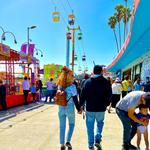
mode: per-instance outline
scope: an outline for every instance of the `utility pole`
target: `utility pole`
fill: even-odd
[[[72,64],[71,62],[72,67],[72,71],[74,71],[74,59],[75,45],[75,31],[80,30],[80,29],[79,25],[77,28],[71,28],[67,27],[69,28],[67,29],[72,31]]]
[[[70,59],[69,60],[70,52],[70,40],[71,38],[70,34],[72,34],[68,32],[66,36],[66,66],[69,67],[69,63]]]

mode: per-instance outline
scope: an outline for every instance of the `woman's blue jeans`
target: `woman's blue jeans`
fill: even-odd
[[[87,128],[88,140],[88,144],[89,148],[93,147],[94,143],[94,126],[96,120],[97,123],[97,128],[95,137],[95,141],[96,143],[100,143],[102,137],[102,133],[104,122],[104,120],[105,112],[86,112],[86,124]]]
[[[64,107],[65,108],[61,107],[61,109],[59,106],[59,113],[58,111],[59,120],[60,136],[60,144],[65,144],[65,139],[66,123],[66,118],[68,118],[69,128],[66,139],[66,142],[70,142],[71,140],[72,135],[74,130],[75,122],[75,117],[74,108],[71,110],[70,108],[68,109]]]

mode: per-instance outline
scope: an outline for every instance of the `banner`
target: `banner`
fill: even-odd
[[[29,50],[28,48],[28,44],[27,43],[23,43],[25,44],[22,44],[21,48],[21,52],[26,53],[24,54],[28,54],[32,56],[34,55],[34,52],[35,44],[29,44]]]
[[[28,53],[29,55],[33,56],[34,52],[35,44],[29,44],[29,48]]]
[[[51,78],[57,78],[59,75],[63,66],[62,65],[48,64],[49,65],[44,65],[44,77],[45,81],[49,80]]]
[[[22,44],[21,48],[21,52],[22,52],[26,54],[27,50],[27,44]]]

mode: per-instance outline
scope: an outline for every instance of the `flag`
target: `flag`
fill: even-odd
[[[29,44],[29,48],[28,53],[29,55],[33,56],[34,52],[35,44]]]
[[[21,48],[21,52],[26,53],[27,51],[27,44],[22,44]]]

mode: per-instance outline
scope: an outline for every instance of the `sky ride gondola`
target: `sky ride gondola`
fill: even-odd
[[[56,7],[55,10],[52,14],[54,23],[55,22],[59,22],[60,20],[60,14],[57,10],[56,12]]]
[[[80,40],[82,39],[82,33],[80,33],[82,32],[78,33],[78,38],[77,36],[78,40]]]
[[[69,25],[74,25],[75,20],[74,22],[75,15],[73,13],[69,15],[68,18],[69,20],[68,21]]]
[[[74,55],[74,59],[76,62],[78,58],[76,54]]]
[[[86,58],[85,53],[82,57],[82,61],[86,61]]]
[[[67,40],[71,40],[72,39],[71,34],[70,32],[67,32],[66,36],[67,34]]]
[[[83,71],[82,70],[81,66],[79,66],[78,69],[79,72]]]

